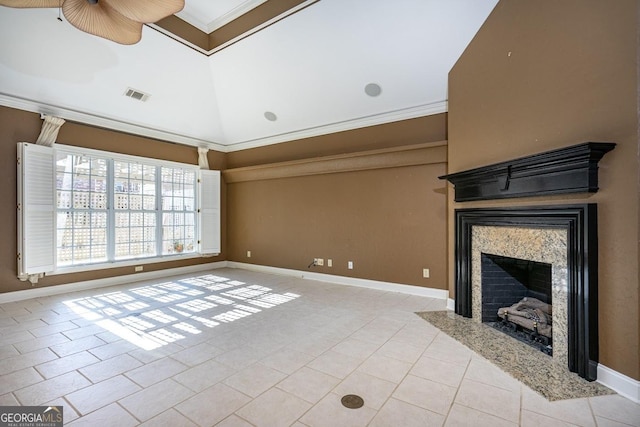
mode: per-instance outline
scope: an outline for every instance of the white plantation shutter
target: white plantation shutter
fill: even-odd
[[[199,231],[200,253],[205,254],[219,254],[221,250],[220,223],[221,219],[220,212],[220,171],[204,170],[200,170],[199,197]]]
[[[18,143],[18,254],[18,276],[23,280],[37,281],[38,275],[55,270],[55,174],[53,149],[50,147],[27,143]]]

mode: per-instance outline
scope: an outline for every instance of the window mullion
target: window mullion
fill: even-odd
[[[162,221],[163,217],[162,206],[162,166],[156,166],[156,210],[156,251],[158,256],[163,256],[163,226]]]
[[[115,185],[114,168],[114,163],[113,159],[108,159],[107,162],[107,257],[109,262],[113,262],[115,259],[115,213],[114,209],[115,203],[115,193],[114,189]]]
[[[194,233],[193,239],[194,241],[194,248],[196,252],[201,252],[200,231],[200,200],[199,200],[201,181],[200,171],[198,171],[195,177],[193,197]]]

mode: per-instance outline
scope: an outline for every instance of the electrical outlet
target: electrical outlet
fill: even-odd
[[[430,276],[430,270],[428,268],[424,268],[423,271],[423,277],[425,278],[429,278]]]
[[[348,261],[348,269],[353,269],[353,261]]]
[[[318,258],[317,261],[317,265],[320,266],[324,266],[324,259],[320,258]]]
[[[138,272],[143,271],[143,266],[135,266],[134,270],[136,271],[134,272]]]
[[[332,259],[328,259],[327,261],[327,265],[328,267],[332,267]]]
[[[249,249],[247,252],[247,258],[251,258],[251,252]]]

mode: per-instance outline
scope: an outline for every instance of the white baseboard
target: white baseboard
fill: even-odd
[[[78,291],[113,286],[117,285],[199,272],[227,267],[288,276],[339,284],[414,295],[447,300],[449,291],[444,290],[387,282],[333,275],[267,266],[227,261],[220,261],[211,263],[140,273],[44,287],[36,287],[29,289],[4,293],[0,293],[0,303],[5,303]]]
[[[598,382],[612,389],[622,396],[631,400],[637,403],[640,403],[640,382],[616,371],[601,364],[598,364],[597,371],[597,382]]]
[[[298,277],[306,279],[351,286],[363,287],[371,289],[401,293],[446,300],[449,295],[447,290],[428,288],[403,284],[340,276],[314,272],[310,272],[244,263],[234,262],[228,262],[228,267],[289,276]]]
[[[154,271],[137,273],[128,275],[118,276],[72,283],[42,287],[35,287],[23,290],[4,293],[0,293],[0,303],[4,303],[18,301],[27,299],[43,297],[71,292],[105,287],[160,278],[192,273],[226,267],[227,261],[216,262]]]
[[[447,301],[447,310],[455,311],[455,299],[448,298]]]
[[[277,274],[287,276],[302,278],[304,273],[301,271],[268,266],[253,264],[230,261],[227,261],[227,267],[231,268],[248,270],[249,271],[261,272],[271,274]]]

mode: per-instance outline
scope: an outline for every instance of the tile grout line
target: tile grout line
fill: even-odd
[[[120,400],[113,402],[113,404],[115,404],[137,421],[138,425],[144,422],[146,422],[141,420],[132,413],[125,407],[120,403],[121,398]],[[107,405],[103,407],[92,412],[92,413],[97,411],[108,406],[109,405]],[[81,419],[82,417],[78,418]]]
[[[412,366],[403,377],[395,386],[393,390],[381,406],[380,409],[376,411],[376,414],[367,425],[369,425],[374,421],[378,414],[381,409],[388,403],[390,399],[394,398],[393,395],[400,385],[410,374],[411,370],[415,364],[424,354],[427,350],[433,343],[435,339],[440,332],[439,331],[420,354],[416,360],[416,362],[413,362]],[[441,415],[434,411],[421,407],[410,402],[407,402],[401,399],[396,397],[396,399],[404,403],[423,410],[439,415]],[[444,420],[446,422],[446,415]]]
[[[296,421],[304,424],[300,420],[320,402],[335,390],[345,379],[359,368],[371,355],[366,358],[344,378],[333,377],[340,380],[338,384],[322,396],[316,403],[312,403],[310,407],[299,416]],[[367,326],[377,318],[374,318],[358,329],[344,337],[339,343],[337,343],[321,353],[317,356],[311,355],[315,358],[309,362],[298,370],[303,369],[301,368],[306,367],[313,370],[334,377],[332,375],[322,371],[313,368],[307,365],[333,349],[337,345],[343,342],[357,332],[361,330]],[[308,403],[311,403],[297,396],[293,396]],[[384,345],[385,344],[381,344],[377,347],[376,351]],[[287,379],[286,378],[281,381],[275,385],[270,388],[277,387],[277,384]],[[290,395],[287,391],[279,389],[281,391]],[[249,405],[251,402],[246,403],[243,407]],[[243,408],[239,408],[236,412],[240,410]],[[262,394],[266,393],[268,390],[262,393]],[[376,416],[378,411],[376,410]],[[388,339],[385,343],[389,341]],[[371,419],[375,418],[375,416]]]
[[[519,401],[519,405],[520,405],[519,409],[518,420],[518,425],[522,425],[523,412],[524,404],[524,394],[523,390],[524,384],[520,382],[519,393],[520,391]]]
[[[338,341],[331,344],[331,346],[321,351],[318,355],[301,352],[313,358],[311,360],[290,374],[286,372],[282,372],[277,368],[270,368],[284,375],[282,379],[254,398],[248,397],[250,399],[247,403],[234,412],[229,414],[220,421],[225,420],[234,415],[243,420],[245,419],[237,414],[239,410],[254,401],[260,396],[269,391],[275,388],[285,393],[310,404],[311,405],[308,410],[298,417],[297,422],[304,424],[299,420],[315,407],[330,394],[338,395],[335,390],[342,384],[352,375],[356,372],[361,372],[365,374],[381,380],[390,381],[387,379],[381,378],[377,375],[373,375],[363,371],[358,371],[366,362],[376,355],[388,357],[391,359],[406,362],[403,359],[379,353],[384,346],[389,344],[405,328],[411,324],[411,322],[402,318],[401,313],[406,304],[394,301],[388,312],[379,315],[373,314],[366,308],[366,304],[338,304],[339,300],[338,296],[332,297],[330,292],[320,289],[320,292],[313,292],[309,300],[315,303],[314,312],[320,316],[319,321],[323,317],[327,317],[336,316],[336,322],[332,323],[326,332],[326,337],[332,336],[337,337]],[[375,345],[375,350],[357,363],[354,368],[347,373],[344,378],[337,378],[332,375],[317,370],[308,366],[309,364],[331,351],[338,354],[341,353],[334,350],[338,345],[350,339],[352,339]],[[339,383],[334,386],[326,393],[322,395],[318,401],[314,403],[308,402],[294,394],[278,388],[278,385],[292,376],[299,370],[306,367],[311,370],[323,373],[337,379]],[[354,337],[352,336],[366,328],[375,326],[374,322],[383,320],[397,322],[402,325],[391,335],[380,344]],[[411,371],[417,363],[433,345],[440,332],[447,336],[448,335],[440,330],[433,339],[424,347],[415,361],[406,363],[410,364],[409,368],[397,382],[394,380],[394,386],[390,393],[376,410],[368,424],[372,423],[377,416],[393,397],[398,388],[407,377],[411,375]],[[46,363],[58,360],[84,352],[91,354],[92,349],[106,346],[113,343],[94,335],[87,335],[87,337],[94,336],[104,343],[99,346],[77,352],[71,353],[65,356],[61,356],[49,347],[45,347],[55,359],[43,362],[37,365],[32,365],[22,369],[30,368],[34,369],[44,382],[66,374],[66,372],[56,375],[48,379],[45,378],[43,374],[37,367]],[[488,381],[478,381],[466,378],[470,371],[474,358],[473,354],[481,360],[487,360],[469,348],[472,353],[471,359],[467,361],[461,381],[457,386],[447,412],[444,418],[445,423],[451,415],[452,409],[456,403],[456,399],[460,392],[461,383],[466,380],[486,385],[492,385],[488,383],[489,378],[479,377]],[[137,420],[137,417],[124,408],[120,402],[127,397],[140,391],[147,389],[149,387],[143,387],[127,375],[134,370],[147,365],[146,357],[138,358],[130,353],[138,349],[123,353],[127,354],[135,360],[141,363],[141,367],[131,368],[124,372],[118,374],[126,378],[141,389],[106,405],[96,409],[96,411],[100,409],[115,403],[128,414]],[[358,321],[359,328],[353,331],[344,336],[334,329],[342,322],[337,322],[350,312],[354,312],[361,313],[354,318],[364,319],[365,323],[360,325]],[[166,348],[171,351],[166,354],[162,353],[159,357],[152,359],[150,363],[167,359],[173,359],[173,356],[181,351],[188,350],[194,346],[184,342],[182,343],[175,343],[176,346],[171,345]],[[278,352],[287,349],[287,346],[294,344],[302,339],[302,335],[298,335],[301,331],[296,329],[294,338],[287,340],[285,344],[258,356],[258,360],[249,365],[262,362],[265,358]],[[519,404],[518,413],[518,424],[527,420],[524,413],[524,405],[527,400],[523,390],[522,382],[519,381],[519,389],[520,395],[518,400]],[[171,406],[166,408],[161,412],[150,418],[150,420],[172,409],[187,419],[191,419],[189,417],[176,409],[176,406],[195,396],[200,392],[194,390],[189,387],[185,386],[186,389],[190,391],[190,396]],[[286,316],[288,319],[282,319],[274,314],[273,316],[269,316],[267,320],[272,323],[277,324],[282,321],[288,322],[293,318],[297,318],[299,312],[305,311],[302,309],[310,309],[305,305],[303,308],[297,308],[294,316]],[[94,383],[88,379],[85,375],[80,372],[81,367],[70,372],[76,371],[80,377],[90,381],[88,385],[72,392],[78,391],[101,383],[117,376],[117,375],[107,378],[99,382]],[[49,310],[55,313],[55,307],[47,309],[45,304],[39,302],[42,307],[37,307],[32,304],[29,308],[25,307],[23,309],[29,313],[37,313],[41,310]],[[194,368],[215,359],[215,357],[225,354],[232,350],[220,349],[221,353],[217,354],[206,360],[194,366],[186,365],[178,360],[177,362],[186,366],[186,370]],[[242,331],[252,330],[259,326],[256,320],[247,324],[244,322],[237,322],[242,327]],[[217,384],[224,384],[224,381],[231,376],[243,371],[247,366],[238,369],[232,368],[234,372],[206,388],[214,387]],[[591,398],[587,398],[587,401],[591,415],[591,419],[597,424],[595,408]],[[82,325],[79,319],[67,319],[62,321],[69,321],[78,327],[68,331],[89,327],[89,325]],[[298,286],[294,286],[290,283],[288,288],[291,292],[304,293],[302,289]],[[40,327],[45,327],[55,325],[62,322],[55,321],[60,319],[52,317],[53,323],[49,324],[48,322],[41,319],[45,324]],[[274,292],[283,293],[276,284],[265,284],[272,288]],[[69,403],[69,407],[77,412],[77,409],[71,405],[65,396],[59,396],[62,401]],[[434,412],[411,403],[399,400],[409,405],[430,412]],[[216,338],[216,334],[211,334],[212,337],[201,343],[212,345],[210,341]],[[99,360],[86,366],[92,366],[96,364],[110,359],[116,356],[112,356],[104,360]],[[8,393],[17,403],[18,401],[14,390]],[[22,355],[15,346],[15,344],[11,344],[11,348],[17,352],[16,356]],[[63,331],[43,336],[48,337],[59,333],[66,337],[65,331]],[[470,409],[493,416],[495,415],[471,407]],[[242,345],[252,345],[250,343],[254,342],[254,336]],[[173,381],[177,384],[181,384],[174,379],[176,374],[166,378]],[[359,294],[359,299],[368,298],[369,292],[365,295]],[[335,302],[335,312],[328,305]],[[281,308],[283,313],[286,313],[286,307],[276,306],[276,308]],[[243,395],[245,394],[232,386],[228,386],[235,390]],[[373,304],[377,307],[380,301],[374,300]],[[257,344],[252,347],[259,350],[261,345]],[[33,336],[29,329],[24,329],[25,332]],[[317,332],[324,330],[321,328],[315,328],[314,331]],[[85,415],[78,414],[78,419],[82,419]],[[346,296],[350,297],[353,293],[349,293],[341,296]],[[229,333],[235,330],[235,327],[231,327]],[[388,325],[383,321],[381,327]],[[16,312],[19,312],[19,307],[16,307]],[[66,313],[57,313],[60,315],[66,315]],[[35,337],[31,338],[37,340],[41,338]],[[12,316],[11,319],[19,324]],[[383,296],[377,299],[383,300]],[[385,369],[379,372],[386,372]],[[502,370],[501,368],[496,366],[498,369]],[[552,416],[553,419],[559,419]],[[605,420],[609,417],[603,417]],[[327,303],[322,301],[328,300]],[[62,304],[57,302],[54,304]],[[405,337],[409,337],[408,333]],[[241,344],[238,348],[242,348]],[[314,291],[311,288],[310,292]],[[8,327],[13,326],[8,324]],[[223,363],[224,366],[229,366]],[[247,336],[251,337],[249,333]],[[498,386],[494,387],[503,388]]]
[[[445,425],[447,421],[456,402],[457,397],[461,387],[467,373],[471,363],[472,355],[467,362],[463,373],[457,386],[452,400],[446,415],[445,414],[443,425]],[[434,342],[437,335],[443,334],[448,337],[450,337],[442,331],[438,330],[439,331],[434,338]]]

